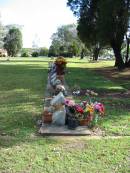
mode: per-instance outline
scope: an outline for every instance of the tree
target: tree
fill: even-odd
[[[56,45],[56,43],[54,43],[50,46],[48,55],[49,57],[54,56],[54,57],[59,55],[59,46]]]
[[[6,30],[4,26],[2,24],[1,19],[1,15],[0,17],[0,48],[3,48],[4,43],[3,40],[5,36],[6,32]]]
[[[79,48],[79,43],[77,41],[73,41],[68,48],[68,52],[70,55],[68,56],[72,57],[80,54],[81,48],[80,46]]]
[[[21,49],[22,47],[22,35],[21,31],[17,28],[12,28],[12,30],[11,28],[4,39],[4,47],[7,51],[9,56],[12,56],[10,57],[16,56]]]
[[[129,48],[130,40],[130,35],[127,35],[126,33],[126,52],[125,63],[126,67],[129,67],[130,65],[130,61],[129,57],[130,47]]]
[[[100,1],[99,6],[99,16],[98,25],[99,35],[102,40],[100,41],[104,41],[109,44],[112,48],[114,52],[115,56],[115,66],[117,66],[119,70],[125,68],[125,66],[121,52],[123,41],[124,43],[124,37],[127,31],[128,25],[128,15],[127,2],[129,1],[123,0],[113,0],[115,1],[109,0]]]
[[[25,52],[21,54],[21,57],[30,57],[30,54],[27,52]]]
[[[39,53],[35,51],[32,53],[32,57],[38,57],[39,55]]]
[[[89,49],[93,50],[93,60],[97,60],[102,46],[99,42],[97,30],[97,25],[96,25],[98,17],[97,8],[97,0],[89,1],[82,0],[78,0],[72,1],[74,0],[69,0],[68,3],[68,4],[71,8],[75,15],[79,18],[78,20],[78,24],[77,28],[78,34],[80,38],[86,46],[88,50]],[[82,56],[84,51],[82,49]]]
[[[48,56],[48,52],[49,52],[48,48],[44,47],[42,48],[40,48],[39,51],[39,55],[42,56]]]
[[[31,48],[22,48],[20,52],[22,57],[24,57],[25,54],[27,56],[25,57],[30,57],[32,53],[34,50]]]
[[[78,29],[78,34],[80,38],[85,44],[88,49],[92,49],[93,51],[93,60],[98,60],[98,57],[102,46],[100,42],[99,44],[99,41],[97,29],[97,22],[98,18],[97,7],[97,2],[99,1],[94,0],[92,1],[88,1],[90,2],[83,1],[82,6],[80,12],[80,19],[78,20],[78,24],[77,31]],[[88,4],[90,5],[87,5]]]
[[[86,43],[88,39],[88,42],[92,44],[89,46],[93,46],[92,41],[96,41],[94,45],[99,45],[99,48],[102,45],[110,45],[113,49],[115,56],[115,65],[120,69],[124,68],[124,64],[121,52],[121,48],[124,40],[124,37],[127,31],[128,26],[129,12],[129,4],[130,0],[101,0],[68,0],[68,4],[71,8],[72,11],[78,16],[79,20],[78,25],[78,29],[80,37]],[[93,38],[95,37],[96,39]]]
[[[50,49],[50,51],[49,52],[53,50],[53,54],[55,54],[55,56],[61,55],[64,56],[72,56],[70,57],[76,56],[80,54],[82,44],[83,44],[79,38],[77,34],[76,26],[77,27],[75,24],[71,24],[69,25],[64,25],[58,28],[56,34],[55,32],[52,36],[52,43]]]

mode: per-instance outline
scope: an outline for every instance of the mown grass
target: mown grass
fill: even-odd
[[[47,74],[47,66],[48,58],[17,58],[9,60],[10,62],[4,60],[0,61],[0,173],[52,173],[74,173],[78,172],[85,173],[98,173],[96,172],[105,173],[125,173],[129,172],[128,163],[128,159],[129,137],[124,137],[124,135],[128,135],[128,129],[127,131],[129,111],[117,108],[109,103],[122,105],[130,103],[130,99],[124,99],[102,98],[102,100],[106,106],[106,117],[100,125],[102,129],[106,131],[106,134],[114,134],[123,135],[123,137],[111,139],[112,138],[104,137],[97,139],[90,139],[86,137],[75,137],[71,138],[63,137],[41,137],[37,135],[36,121],[41,115],[43,104],[42,100],[44,95],[44,91],[46,86]],[[85,60],[69,59],[68,69],[68,73],[66,77],[68,83],[72,88],[75,83],[82,88],[92,88],[100,92],[102,90],[106,91],[127,90],[124,87],[107,79],[101,75],[95,74],[95,72],[91,70],[97,65],[95,63],[89,63]],[[102,67],[112,65],[113,62],[104,62],[98,63],[98,67]],[[98,100],[101,99],[99,94]]]
[[[69,143],[65,140],[59,142],[59,140],[43,139],[36,139],[29,142],[25,142],[15,146],[7,148],[2,148],[2,155],[0,156],[0,160],[1,170],[7,172],[16,172],[43,173],[74,173],[78,172],[85,173],[95,173],[99,172],[104,173],[114,172],[128,173],[128,150],[129,146],[128,142],[128,138],[120,139],[99,139],[87,140],[85,139],[69,140]]]
[[[103,61],[95,63],[91,63],[86,60],[75,60],[71,59],[69,64],[68,65],[68,74],[66,75],[66,79],[71,89],[76,88],[76,87],[82,89],[91,89],[99,93],[98,97],[92,99],[95,100],[100,101],[105,104],[106,110],[106,115],[103,120],[100,124],[100,129],[101,127],[104,131],[105,129],[106,134],[126,135],[130,135],[129,116],[130,118],[130,98],[126,98],[124,97],[118,98],[114,96],[111,96],[112,93],[123,92],[127,91],[130,87],[130,83],[126,81],[117,80],[115,81],[108,78],[102,73],[103,74],[96,72],[98,71],[93,69],[108,67],[112,67],[114,65],[114,61]],[[88,98],[84,96],[82,97],[76,97],[77,101],[86,99]],[[102,97],[102,93],[104,93],[104,97]],[[107,94],[110,93],[110,96],[108,95]],[[106,92],[106,97],[105,98],[105,94]],[[127,83],[127,85],[124,84]]]
[[[0,63],[0,121],[0,130],[1,134],[5,133],[12,136],[16,136],[20,138],[21,139],[29,134],[30,136],[30,131],[34,132],[35,128],[35,121],[37,117],[41,115],[43,105],[42,101],[44,93],[44,90],[46,86],[47,74],[47,63],[43,61],[42,63],[37,61],[38,62],[31,62],[21,61],[23,62],[11,60],[11,62],[6,62]],[[0,141],[1,144],[3,142],[1,141]]]

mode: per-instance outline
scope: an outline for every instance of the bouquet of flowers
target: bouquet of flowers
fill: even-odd
[[[93,102],[89,99],[86,101],[82,101],[81,103],[77,104],[72,100],[65,100],[65,104],[69,110],[71,110],[72,113],[73,111],[73,118],[77,119],[79,121],[79,125],[83,125],[94,126],[97,124],[99,118],[104,116],[105,112],[105,109],[103,104],[98,102]]]
[[[105,109],[103,104],[102,103],[94,102],[95,103],[90,103],[86,105],[86,111],[90,113],[89,114],[87,118],[88,125],[95,126],[97,123],[100,117],[104,116],[105,112]]]
[[[61,57],[56,58],[55,63],[57,65],[66,65],[67,63],[66,59],[64,57],[60,56]]]
[[[67,62],[65,58],[63,57],[58,57],[55,61],[56,69],[57,75],[64,75],[65,74],[65,70]]]

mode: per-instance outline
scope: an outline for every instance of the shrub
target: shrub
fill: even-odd
[[[37,52],[33,52],[32,55],[32,57],[38,57],[39,55],[39,53]]]
[[[30,56],[28,52],[25,52],[21,54],[21,57],[30,57]]]

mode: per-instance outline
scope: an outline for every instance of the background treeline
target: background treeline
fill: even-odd
[[[77,30],[80,38],[87,47],[91,47],[93,50],[93,54],[95,58],[95,60],[97,59],[101,50],[106,47],[111,47],[114,53],[115,59],[115,66],[120,70],[125,68],[126,67],[130,67],[130,55],[129,51],[130,35],[130,0],[76,0],[68,0],[67,4],[71,9],[78,19]],[[127,52],[124,58],[124,52],[122,52],[122,48],[123,49]],[[124,49],[124,45],[126,45],[126,50]]]

